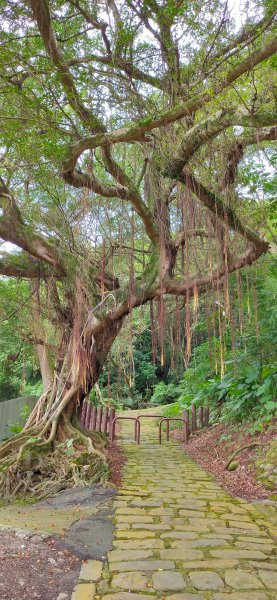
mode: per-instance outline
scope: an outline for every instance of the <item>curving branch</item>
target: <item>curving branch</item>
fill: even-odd
[[[106,185],[92,175],[76,170],[63,172],[62,176],[65,182],[77,188],[85,188],[90,189],[106,198],[119,198],[130,202],[139,216],[141,217],[145,226],[145,231],[152,242],[156,244],[158,241],[158,233],[155,226],[153,215],[150,210],[144,202],[136,188],[130,184],[129,180],[126,175],[112,159],[113,158],[108,159],[106,154],[105,164],[109,166],[108,170],[119,183],[115,186]]]
[[[208,74],[219,68],[223,61],[225,61],[234,55],[234,54],[242,49],[243,45],[248,45],[251,43],[265,32],[275,20],[276,14],[277,16],[277,11],[273,9],[269,9],[264,17],[253,26],[245,26],[241,32],[237,37],[230,42],[224,45],[215,53],[211,55],[208,64],[215,63],[211,70]]]
[[[53,64],[56,68],[67,97],[68,102],[84,124],[94,133],[106,131],[101,121],[90,111],[86,108],[79,95],[72,76],[58,46],[52,23],[48,0],[30,0],[30,3],[45,47],[51,59]]]
[[[133,64],[130,60],[127,60],[122,57],[116,56],[113,54],[105,56],[93,54],[71,60],[66,62],[67,66],[75,66],[81,64],[86,64],[94,62],[109,66],[113,68],[124,72],[130,79],[134,79],[150,85],[155,88],[162,90],[164,86],[163,80],[162,80],[156,76],[144,72]]]
[[[252,230],[243,224],[241,220],[231,206],[226,205],[219,196],[209,190],[186,168],[184,168],[182,175],[179,180],[181,181],[190,187],[192,191],[197,197],[216,217],[221,219],[232,230],[238,233],[247,241],[256,248],[257,253],[257,257],[268,251],[270,246],[268,242],[262,239]]]
[[[277,51],[277,40],[273,39],[260,49],[255,51],[234,67],[230,68],[224,77],[220,82],[213,82],[208,89],[196,95],[188,101],[179,103],[172,107],[161,112],[160,114],[140,119],[131,125],[106,133],[101,133],[82,139],[69,148],[68,157],[64,163],[63,168],[64,172],[73,170],[79,158],[83,152],[89,149],[93,149],[110,144],[115,144],[121,142],[129,142],[140,141],[144,143],[150,140],[149,134],[156,129],[168,125],[191,115],[204,106],[208,104],[218,95],[231,85],[237,79],[260,63],[268,58]]]
[[[14,198],[9,190],[2,180],[0,180],[0,205],[4,214],[0,218],[0,238],[6,241],[14,244],[32,256],[51,266],[60,277],[66,274],[66,268],[60,250],[53,242],[51,242],[38,233],[33,231],[31,227],[25,224],[19,209],[17,206]]]
[[[176,155],[166,166],[163,172],[164,175],[173,178],[178,178],[178,175],[186,164],[201,146],[217,136],[217,135],[231,126],[237,126],[257,128],[257,129],[269,126],[274,126],[269,130],[262,130],[251,137],[256,143],[268,140],[276,139],[277,112],[260,112],[253,115],[244,108],[239,108],[230,110],[224,109],[219,111],[215,114],[209,116],[198,123],[189,130],[184,137]]]
[[[17,254],[2,254],[0,257],[0,274],[4,276],[19,278],[23,278],[34,279],[38,278],[41,271],[41,268],[38,261],[32,261],[32,259],[27,253],[23,253]]]
[[[206,238],[210,240],[211,238],[210,234],[204,229],[202,228],[197,228],[199,229],[181,231],[176,237],[174,244],[174,245],[177,250],[180,246],[185,245],[188,239],[199,237],[202,239]]]
[[[212,285],[212,283],[226,277],[226,267],[223,263],[222,265],[214,269],[207,275],[187,279],[185,282],[173,280],[169,281],[166,288],[166,293],[176,295],[184,295],[188,293],[192,295],[196,287],[199,293],[203,292]],[[249,266],[255,262],[262,254],[268,250],[269,244],[268,244],[266,249],[261,250],[261,247],[257,247],[252,245],[242,254],[238,257],[230,261],[228,265],[228,272],[229,274],[238,270],[246,266]],[[159,290],[157,290],[157,295],[159,295]]]

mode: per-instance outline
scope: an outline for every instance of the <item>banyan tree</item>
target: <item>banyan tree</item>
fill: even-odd
[[[271,247],[262,232],[262,223],[252,217],[251,204],[240,181],[240,167],[247,158],[248,170],[260,149],[271,148],[276,138],[276,89],[274,85],[274,56],[277,46],[274,30],[275,15],[272,2],[244,3],[239,14],[229,11],[228,1],[191,2],[167,0],[29,0],[16,2],[2,1],[0,104],[0,131],[1,137],[0,236],[5,243],[0,260],[0,275],[30,281],[30,296],[44,390],[23,431],[0,445],[0,494],[8,496],[19,493],[45,495],[64,486],[99,480],[107,475],[105,452],[100,435],[86,431],[77,420],[81,404],[98,379],[105,361],[126,317],[138,307],[149,304],[153,319],[159,319],[161,347],[167,296],[176,296],[185,308],[186,360],[190,358],[190,323],[194,304],[203,293],[219,290],[228,313],[228,275],[252,264]],[[66,462],[62,446],[70,438],[80,463],[70,456]],[[56,346],[50,349],[45,340],[45,319],[55,336]],[[44,326],[40,318],[43,304]]]

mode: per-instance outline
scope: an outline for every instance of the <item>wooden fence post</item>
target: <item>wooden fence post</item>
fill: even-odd
[[[183,414],[183,418],[187,421],[188,425],[188,430],[190,435],[190,415],[189,410],[185,409],[187,410],[184,410]]]
[[[184,410],[183,413],[183,418],[185,422],[183,424],[183,432],[184,440],[185,444],[187,444],[189,439],[190,432],[189,427],[189,412],[188,410]]]
[[[198,415],[199,423],[199,428],[203,428],[204,420],[204,410],[202,406],[201,408],[200,406]]]
[[[92,402],[86,401],[87,407],[86,412],[85,425],[86,429],[89,429],[90,425],[91,411],[92,406],[91,403]]]
[[[205,427],[208,427],[209,425],[209,407],[207,407],[209,406],[205,407],[204,414],[204,423]]]
[[[191,430],[193,431],[197,429],[197,420],[196,407],[194,404],[192,407],[192,415],[191,426]]]
[[[95,431],[96,427],[96,420],[97,412],[97,408],[94,404],[92,408],[91,421],[91,429]]]
[[[103,407],[101,406],[100,405],[97,409],[97,421],[96,430],[100,432],[101,432],[102,420],[103,411]]]
[[[187,444],[189,440],[189,425],[187,420],[185,420],[184,425],[184,440],[185,444]]]
[[[109,414],[109,408],[106,408],[104,414],[102,430],[102,432],[106,434],[107,433],[107,429]]]

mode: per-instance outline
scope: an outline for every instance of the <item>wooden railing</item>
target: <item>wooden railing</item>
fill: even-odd
[[[112,438],[113,432],[113,427],[112,425],[115,418],[115,407],[94,406],[90,401],[83,401],[82,408],[79,417],[82,424],[88,429],[107,434]],[[184,439],[187,444],[190,434],[199,429],[209,426],[209,407],[200,407],[197,415],[197,410],[195,406],[192,406],[191,410],[184,410],[182,416],[184,436]],[[160,415],[156,415],[141,415],[138,417],[145,416],[157,418]],[[162,418],[165,421],[170,419]]]
[[[79,416],[80,420],[84,427],[90,430],[96,431],[110,435],[112,430],[112,422],[115,417],[115,411],[114,407],[93,406],[90,401],[84,401],[82,405],[81,411]]]
[[[198,414],[197,416],[197,410],[195,406],[192,406],[191,410],[183,410],[183,419],[187,424],[184,431],[185,435],[185,441],[187,442],[189,437],[192,432],[202,428],[209,426],[209,407],[199,407]]]

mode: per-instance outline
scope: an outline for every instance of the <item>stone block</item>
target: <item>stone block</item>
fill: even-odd
[[[224,593],[217,593],[213,595],[213,600],[268,600],[268,596],[264,592],[256,591],[257,592],[253,591],[249,592],[240,592],[228,593],[230,592]]]
[[[124,572],[137,570],[140,571],[154,571],[160,569],[164,570],[169,569],[175,569],[175,565],[172,561],[160,560],[144,560],[146,561],[140,560],[142,561],[128,561],[116,563],[110,563],[110,571],[115,572]]]
[[[137,571],[135,572],[119,573],[113,576],[111,585],[113,587],[120,588],[123,590],[129,590],[133,591],[140,590],[145,590],[147,586],[148,581],[146,575],[142,572]]]
[[[144,594],[140,594],[128,592],[118,592],[120,593],[116,593],[108,594],[102,597],[102,600],[152,600],[156,600],[156,597],[152,595],[151,596]]]
[[[189,541],[191,540],[177,540],[171,541],[171,548],[189,548],[208,547],[212,547],[227,546],[228,544],[226,540],[224,539],[218,539],[200,538],[200,539]]]
[[[161,539],[172,539],[191,540],[195,540],[199,537],[196,533],[192,532],[174,531],[176,530],[172,531],[167,531],[160,535]]]
[[[167,595],[167,600],[205,600],[203,596],[198,594],[186,593],[182,593],[180,594],[176,594],[168,596]]]
[[[101,561],[92,560],[88,560],[82,564],[81,570],[79,576],[79,580],[80,580],[88,582],[95,582],[99,581],[102,572],[103,564]]]
[[[259,551],[250,550],[228,549],[224,549],[220,550],[211,550],[210,553],[212,557],[236,559],[241,560],[260,560],[268,558],[263,552]]]
[[[156,538],[149,538],[147,539],[135,539],[121,540],[117,540],[113,542],[113,546],[117,549],[124,550],[128,551],[129,549],[133,550],[146,549],[164,549],[164,542]]]
[[[199,560],[203,558],[204,556],[202,552],[198,550],[182,548],[178,548],[180,549],[167,549],[163,550],[160,552],[161,558],[166,559],[178,560],[182,561]]]
[[[239,564],[238,560],[226,560],[204,559],[206,560],[198,561],[192,561],[188,563],[187,569],[191,570],[192,569],[216,569],[219,571],[235,567]],[[184,568],[186,568],[186,564],[184,564]]]
[[[239,570],[230,570],[225,573],[225,580],[226,584],[235,589],[242,590],[252,589],[254,590],[265,587],[263,585],[254,574],[245,571]]]
[[[96,591],[95,584],[91,583],[81,583],[76,586],[76,587],[73,592],[71,600],[94,600]]]
[[[183,577],[179,572],[173,571],[160,571],[162,572],[157,572],[153,574],[153,579],[152,577],[153,584],[153,588],[158,591],[182,590],[187,587]]]
[[[154,538],[156,534],[152,531],[146,530],[139,531],[131,530],[132,531],[120,530],[119,529],[115,531],[115,535],[117,538],[130,539],[139,539]]]
[[[259,576],[265,586],[271,590],[277,590],[277,572],[275,571],[271,571],[267,570],[269,571],[259,571]]]
[[[210,571],[195,571],[188,573],[193,585],[196,589],[203,590],[215,590],[225,586],[223,581],[216,572]]]
[[[151,558],[153,554],[154,553],[150,550],[131,550],[127,549],[129,550],[114,550],[108,553],[108,560],[109,562],[113,562],[126,561],[126,557],[129,560],[137,560]]]

